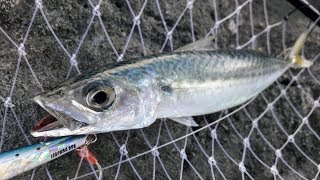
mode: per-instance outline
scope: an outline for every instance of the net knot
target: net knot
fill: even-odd
[[[218,30],[220,26],[223,21],[219,20],[214,24],[216,25],[214,25],[217,30]]]
[[[70,59],[70,64],[73,66],[77,66],[78,64],[78,62],[76,60],[76,56],[77,55],[73,54]]]
[[[212,156],[208,158],[208,163],[211,165],[217,166],[215,165],[217,164],[215,158]]]
[[[279,173],[279,172],[276,166],[274,165],[273,164],[270,170],[273,175],[278,175]]]
[[[141,21],[140,23],[140,16],[135,16],[133,20],[134,24],[136,25],[140,25]]]
[[[159,156],[159,153],[158,148],[159,147],[156,146],[152,147],[151,151],[152,149],[152,155],[155,156]]]
[[[93,14],[96,16],[101,16],[101,12],[99,11],[100,5],[96,5],[93,9]]]
[[[277,149],[275,152],[275,155],[279,158],[283,157],[282,156],[282,154],[281,149]]]
[[[315,108],[316,107],[320,107],[320,104],[318,100],[315,100],[314,103]]]
[[[288,136],[288,141],[292,143],[294,143],[294,135],[292,134]]]
[[[281,92],[281,94],[285,96],[287,94],[285,89],[282,89]]]
[[[252,39],[253,42],[255,42],[257,38],[257,35],[253,35],[251,39]]]
[[[42,0],[35,0],[36,6],[37,8],[42,9],[43,7]]]
[[[217,136],[216,129],[212,129],[214,130],[211,130],[211,136],[213,139],[217,139]]]
[[[250,142],[249,137],[245,137],[247,138],[244,138],[243,142],[245,147],[250,147]]]
[[[274,107],[273,106],[274,104],[273,103],[269,103],[267,106],[268,110],[273,110]]]
[[[183,159],[187,159],[187,156],[185,152],[185,149],[181,149],[180,152],[180,157]]]
[[[192,9],[193,7],[194,0],[187,0],[187,7],[188,9]]]
[[[216,35],[216,31],[217,31],[220,25],[220,21],[217,21],[211,29],[210,27],[210,32],[214,35]]]
[[[117,61],[122,61],[123,60],[123,56],[125,55],[121,54],[120,54],[117,59]]]
[[[215,27],[211,27],[213,28],[210,28],[210,31],[212,35],[215,35]]]
[[[252,124],[253,128],[258,128],[258,119],[256,119],[252,121]]]
[[[127,155],[128,153],[128,151],[126,149],[126,145],[124,144],[120,147],[120,151],[119,149],[121,155]]]
[[[246,167],[245,167],[243,162],[240,162],[239,165],[239,169],[242,173],[246,172]]]
[[[317,167],[317,170],[320,171],[320,163]]]
[[[297,82],[298,78],[296,75],[292,77],[292,80]]]
[[[18,51],[19,55],[24,56],[26,55],[25,48],[24,44],[22,43],[21,43],[18,48]]]
[[[267,31],[270,31],[272,27],[271,25],[267,25],[266,28]]]
[[[167,35],[167,39],[171,40],[172,38],[173,31],[171,29],[169,32],[168,30],[166,37]]]
[[[305,117],[302,119],[302,123],[307,124],[309,124],[309,121],[307,117]]]
[[[4,105],[6,108],[11,107],[9,108],[14,107],[14,103],[13,105],[12,102],[11,97],[7,97],[7,99],[6,97],[4,101]]]

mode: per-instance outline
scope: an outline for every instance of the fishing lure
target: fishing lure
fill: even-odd
[[[290,54],[291,61],[277,59],[251,50],[222,49],[218,50],[204,50],[211,38],[198,41],[170,53],[153,55],[120,62],[103,68],[99,68],[67,80],[51,91],[37,96],[33,99],[58,120],[47,121],[30,133],[34,136],[62,136],[93,133],[98,133],[141,128],[151,125],[157,118],[168,118],[185,125],[192,126],[198,126],[191,116],[207,114],[234,107],[249,100],[265,89],[283,74],[289,67],[308,67],[311,63],[301,57],[300,52],[307,36],[304,32],[298,39]]]
[[[86,135],[79,136],[73,136],[65,137],[29,146],[13,150],[6,152],[0,153],[0,179],[8,179],[39,166],[55,159],[69,152],[85,145],[92,142],[92,138]]]

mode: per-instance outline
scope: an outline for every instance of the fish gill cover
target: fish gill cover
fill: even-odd
[[[65,79],[87,70],[130,58],[171,51],[198,39],[211,35],[215,36],[213,47],[218,49],[227,47],[255,49],[276,57],[284,58],[282,52],[293,45],[295,39],[313,23],[298,11],[288,17],[282,18],[295,8],[283,0],[211,0],[188,0],[176,1],[152,0],[130,1],[119,0],[87,1],[19,1],[0,1],[0,22],[1,40],[0,53],[1,61],[0,72],[1,78],[0,93],[3,104],[0,121],[1,129],[0,150],[4,151],[45,140],[41,138],[33,138],[29,133],[35,123],[47,113],[31,100],[34,96],[52,88]],[[320,50],[320,32],[318,27],[311,33],[304,50],[304,55],[315,63],[308,69],[290,69],[270,87],[253,100],[241,106],[221,112],[194,118],[201,127],[194,129],[166,120],[158,121],[148,128],[137,130],[99,134],[98,141],[90,147],[103,167],[105,177],[120,179],[175,179],[179,178],[188,179],[270,179],[274,177],[281,179],[318,179],[320,171],[320,136],[319,109],[320,69],[319,62]],[[62,178],[89,179],[97,177],[97,173],[74,153],[69,156],[64,156],[41,167],[20,175],[16,179],[30,179]]]

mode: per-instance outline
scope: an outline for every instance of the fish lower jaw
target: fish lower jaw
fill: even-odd
[[[65,136],[76,135],[89,134],[80,130],[82,129],[74,130],[72,131],[65,127],[61,128],[52,130],[44,131],[31,131],[30,134],[35,137],[58,137]]]

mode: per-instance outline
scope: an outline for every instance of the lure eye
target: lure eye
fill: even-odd
[[[88,106],[97,109],[105,109],[111,106],[115,99],[115,93],[113,88],[111,87],[104,87],[106,86],[102,87],[95,88],[89,91],[87,95],[86,100]]]

